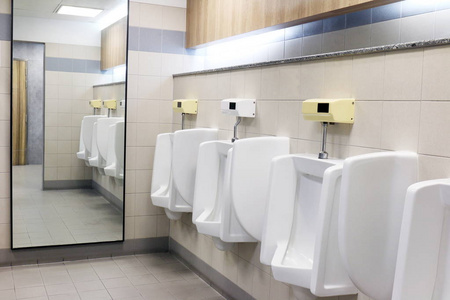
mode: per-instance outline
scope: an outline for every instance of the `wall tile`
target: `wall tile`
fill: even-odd
[[[162,29],[162,24],[163,24],[162,20],[163,16],[163,6],[146,4],[142,3],[141,2],[139,9],[140,14],[139,19],[139,21],[140,27],[160,29]]]
[[[184,45],[184,32],[178,31],[167,30],[163,30],[162,33],[162,52],[166,53],[179,54],[184,54],[185,50]]]
[[[375,54],[363,56],[353,58],[353,70],[352,79],[353,97],[359,100],[370,100],[381,99],[383,98],[384,80],[385,58],[385,54]]]
[[[450,100],[450,86],[448,83],[450,79],[450,75],[448,71],[450,67],[450,63],[448,58],[450,54],[450,46],[445,46],[429,49],[425,49],[424,52],[423,75],[423,79],[422,100]]]
[[[443,156],[448,156],[450,149],[450,141],[446,138],[447,134],[447,131],[441,129],[445,127],[445,120],[447,119],[450,112],[450,102],[443,102],[425,101],[422,102],[420,122],[419,149],[419,153],[424,154]]]
[[[392,4],[385,5],[377,7],[376,7],[372,9],[372,22],[374,23],[387,21],[400,18],[401,16],[402,3],[394,3]]]
[[[302,47],[302,55],[305,56],[310,55],[317,54],[322,52],[322,36],[323,35],[319,34],[318,35],[308,36],[303,38]]]
[[[325,62],[324,73],[324,80],[325,84],[324,89],[321,94],[322,97],[329,98],[341,98],[350,97],[352,92],[351,80],[347,80],[352,77],[352,58],[338,58],[336,59],[332,59]]]
[[[405,18],[401,19],[401,33],[400,37],[402,43],[418,41],[426,40],[430,40],[434,38],[435,17],[434,13],[429,13],[427,14],[419,15]]]
[[[431,1],[423,2],[416,2],[412,1],[408,2],[408,1],[402,3],[402,17],[406,17],[432,12],[435,10],[435,2]]]
[[[286,40],[285,43],[285,51],[284,56],[286,59],[289,58],[300,57],[302,54],[302,45],[303,39],[301,38],[295,38],[297,39]]]
[[[384,22],[376,23],[371,25],[371,46],[381,46],[386,45],[395,44],[400,42],[400,28],[401,20],[397,19],[396,20],[392,20]]]
[[[167,7],[163,7],[162,18],[162,29],[166,30],[185,31],[186,31],[186,9],[182,8],[174,7],[165,6]]]
[[[339,16],[328,18],[323,20],[323,31],[324,33],[341,30],[345,29],[346,25],[346,17],[345,15],[341,15]]]
[[[442,10],[444,11],[440,11],[436,12],[435,29],[435,34],[434,38],[438,39],[443,38],[448,38],[450,35],[450,10]]]
[[[238,263],[238,270],[237,283],[239,287],[240,287],[248,293],[250,294],[252,293],[253,281],[253,270],[254,266],[242,259],[240,259]]]
[[[135,239],[156,237],[157,235],[157,216],[136,216],[138,217],[134,217],[135,221]]]
[[[162,72],[162,64],[161,53],[139,52],[138,53],[138,74],[141,75],[147,75],[160,76]]]
[[[396,53],[387,53],[385,60],[384,92],[384,100],[421,100],[422,78],[423,54],[423,49],[418,50],[415,50]]]
[[[0,40],[3,41],[11,41],[11,15],[7,14],[4,14],[0,13]]]
[[[297,39],[303,37],[303,26],[302,24],[294,26],[290,27],[289,27],[285,29],[285,35],[284,39],[286,40]]]
[[[152,52],[161,52],[162,50],[162,30],[158,29],[148,28],[140,28],[139,33],[139,51]],[[137,49],[133,49],[131,50],[135,50]]]
[[[0,120],[9,120],[10,116],[10,95],[8,94],[0,94]]]
[[[279,92],[278,99],[299,99],[300,97],[301,84],[300,77],[300,72],[301,64],[292,64],[282,67],[284,68],[279,68],[279,76],[280,78],[279,83],[280,87],[279,88]]]
[[[9,41],[0,41],[0,67],[5,67],[10,68],[11,54],[10,48],[11,46]]]
[[[276,65],[275,67],[271,67],[265,68],[262,70],[261,79],[261,96],[260,94],[261,99],[278,99],[279,96],[280,84],[279,68]]]
[[[444,157],[424,155],[419,155],[419,181],[447,178],[450,178],[450,160],[448,157]]]
[[[322,52],[327,53],[331,52],[335,52],[345,50],[345,31],[343,30],[339,30],[341,31],[336,31],[324,33],[323,35],[322,48]]]
[[[373,23],[372,22],[372,12],[371,8],[366,10],[359,11],[352,13],[350,13],[346,15],[346,28],[351,28],[365,25]]]
[[[301,107],[300,102],[296,101],[279,101],[278,104],[278,124],[276,135],[279,136],[283,136],[296,138],[298,136],[299,124],[299,119],[301,116]]]
[[[300,64],[300,99],[304,100],[312,98],[319,98],[323,92],[324,86],[324,79],[325,61],[319,61],[317,62],[305,62]]]
[[[129,26],[138,27],[140,26],[140,3],[132,1],[130,1],[129,6]]]
[[[312,22],[304,24],[303,25],[303,33],[305,37],[308,36],[315,35],[323,33],[323,20],[320,20]]]
[[[381,127],[382,111],[382,101],[355,101],[355,122],[352,126],[349,138],[349,144],[352,145],[366,147],[380,148],[381,138],[381,133],[382,125]]]
[[[417,152],[419,134],[419,124],[417,121],[420,117],[420,110],[421,106],[419,101],[395,101],[385,101],[383,104],[382,131],[381,136],[381,148],[389,150],[407,150]]]
[[[270,282],[271,280],[270,275],[262,271],[255,267],[254,266],[253,273],[253,285],[252,296],[259,300],[259,299],[264,300],[269,300],[270,298]]]
[[[345,35],[345,50],[352,49],[365,48],[370,46],[371,40],[371,25],[367,25],[363,26],[360,26],[352,28],[346,30]]]

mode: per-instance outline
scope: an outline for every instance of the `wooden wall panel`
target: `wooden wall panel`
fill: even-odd
[[[127,27],[127,18],[125,17],[108,27],[103,30],[101,34],[101,69],[104,70],[120,65],[126,64],[126,49]]]
[[[187,0],[187,22],[186,47],[190,48],[242,34],[275,26],[279,26],[284,27],[308,22],[359,10],[400,1],[401,0]]]
[[[13,114],[12,117],[12,165],[26,165],[27,135],[27,77],[26,79],[27,71],[27,61],[22,61],[14,60],[13,64],[12,105]]]

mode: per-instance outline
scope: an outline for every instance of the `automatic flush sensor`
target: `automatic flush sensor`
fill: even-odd
[[[236,141],[238,139],[237,134],[237,128],[241,121],[243,117],[254,118],[256,113],[256,99],[241,99],[237,98],[235,99],[225,99],[221,101],[221,113],[236,116],[236,122],[234,126],[234,132],[232,142]]]
[[[177,112],[182,114],[182,129],[186,128],[185,127],[185,115],[188,114],[196,115],[197,114],[198,104],[198,100],[196,99],[179,99],[173,101],[173,112]]]
[[[311,99],[309,100],[305,100],[302,105],[302,113],[305,120],[317,121],[322,122],[322,140],[321,151],[319,154],[319,159],[328,159],[328,154],[326,151],[326,144],[328,124],[342,123],[353,124],[354,122],[354,109],[355,99]]]

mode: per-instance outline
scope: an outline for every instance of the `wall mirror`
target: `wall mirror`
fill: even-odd
[[[128,8],[128,0],[13,0],[13,14],[11,127],[12,249],[35,247],[122,241],[124,237],[124,199],[126,79]]]

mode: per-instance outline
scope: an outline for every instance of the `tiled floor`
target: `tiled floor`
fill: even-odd
[[[76,299],[89,300],[106,299],[139,300],[145,299],[158,300],[214,300],[225,299],[218,293],[169,253],[160,253],[118,257],[46,264],[6,267],[0,268],[0,300],[26,299],[41,300],[47,299],[54,300],[71,300]]]
[[[42,191],[42,166],[36,165],[14,166],[13,172],[14,176],[13,213],[13,235],[14,247],[23,247],[80,243],[118,240],[122,239],[122,214],[94,189],[54,190]]]

